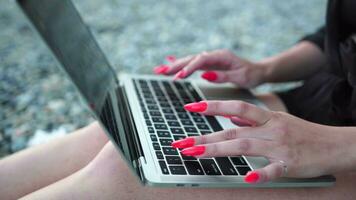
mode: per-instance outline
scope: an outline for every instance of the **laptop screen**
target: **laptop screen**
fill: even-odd
[[[88,102],[93,111],[100,116],[100,111],[104,103],[105,97],[109,88],[112,88],[116,81],[116,76],[113,70],[110,66],[106,58],[96,42],[87,26],[83,22],[79,14],[70,0],[19,0],[20,5],[39,33],[52,51],[66,72],[84,97]]]

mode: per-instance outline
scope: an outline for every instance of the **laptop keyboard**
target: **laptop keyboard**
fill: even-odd
[[[143,114],[152,143],[162,174],[167,175],[218,175],[243,176],[247,174],[251,169],[243,156],[230,157],[226,157],[204,158],[198,159],[194,157],[186,156],[182,155],[177,149],[170,147],[173,141],[182,139],[191,136],[206,135],[223,129],[214,116],[204,116],[197,113],[191,113],[184,110],[183,106],[188,103],[201,101],[202,99],[191,84],[188,82],[174,82],[162,80],[152,80],[134,79],[134,84]]]

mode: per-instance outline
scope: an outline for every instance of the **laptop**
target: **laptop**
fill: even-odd
[[[206,84],[198,84],[193,81],[172,81],[172,79],[150,75],[134,75],[119,73],[119,75],[113,70],[89,29],[83,21],[71,0],[17,0],[18,4],[34,27],[52,52],[62,69],[76,87],[80,95],[96,120],[98,120],[113,144],[142,184],[146,185],[164,187],[313,187],[330,186],[334,184],[335,180],[334,176],[326,176],[308,179],[297,179],[281,178],[272,182],[261,184],[251,185],[244,182],[244,177],[248,171],[265,166],[269,162],[263,157],[234,156],[198,159],[194,157],[183,156],[178,150],[171,147],[171,142],[190,136],[203,135],[229,128],[236,127],[228,120],[221,117],[205,116],[195,113],[186,112],[183,108],[184,104],[218,96],[225,96],[218,93],[225,90]],[[257,99],[247,92],[240,92],[240,99],[264,106]]]

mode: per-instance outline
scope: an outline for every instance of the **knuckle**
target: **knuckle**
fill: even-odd
[[[208,155],[218,155],[219,152],[218,145],[214,143],[215,144],[211,144],[209,145],[209,149],[210,149],[208,153],[210,154]]]
[[[238,139],[237,142],[236,146],[237,146],[238,151],[244,153],[249,152],[249,151],[251,148],[251,141],[248,139]]]
[[[229,140],[234,139],[238,137],[238,130],[236,129],[227,129],[224,133],[223,131],[223,135],[222,133],[224,139],[227,140]]]
[[[203,136],[199,136],[200,143],[202,144],[206,144],[208,140],[207,136],[208,137],[207,135],[201,135]]]
[[[242,101],[236,101],[234,105],[234,110],[235,110],[237,114],[242,116],[246,113],[247,113],[249,108],[249,104],[246,103]]]

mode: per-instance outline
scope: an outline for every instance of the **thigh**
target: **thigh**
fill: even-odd
[[[61,179],[62,179],[87,165],[107,142],[107,138],[101,129],[98,123],[94,123],[77,131],[42,145],[27,149],[0,160],[0,195],[5,199],[17,198],[46,186]]]

